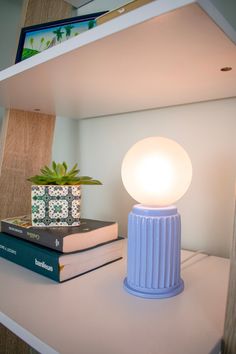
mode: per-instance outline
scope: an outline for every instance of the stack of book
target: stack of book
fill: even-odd
[[[29,215],[20,217],[10,218],[1,221],[0,244],[0,256],[40,274],[59,282],[65,281],[93,270],[122,258],[123,248],[123,238],[118,237],[118,226],[116,222],[110,222],[87,219],[81,219],[81,225],[73,227],[32,227]]]

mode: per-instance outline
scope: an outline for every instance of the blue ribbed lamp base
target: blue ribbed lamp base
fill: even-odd
[[[172,297],[177,295],[183,291],[184,287],[184,283],[182,279],[180,279],[180,283],[177,286],[170,289],[158,289],[160,290],[153,292],[155,293],[146,292],[145,289],[143,291],[139,289],[137,289],[137,290],[132,287],[130,287],[127,281],[127,278],[125,278],[124,281],[124,287],[126,291],[133,295],[145,298],[159,299],[163,298]]]
[[[130,293],[134,295],[146,298],[164,298],[174,296],[183,291],[184,287],[184,283],[180,276],[181,229],[181,220],[176,207],[173,206],[165,208],[152,208],[139,205],[135,205],[129,215],[128,228],[128,261],[127,276],[124,281],[124,288]]]

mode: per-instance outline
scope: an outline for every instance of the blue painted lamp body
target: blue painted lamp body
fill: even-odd
[[[180,216],[175,206],[165,207],[161,208],[147,207],[140,205],[135,205],[129,215],[128,224],[128,255],[127,276],[124,281],[124,288],[130,293],[134,295],[146,298],[165,298],[177,295],[184,290],[184,284],[180,274],[180,265],[181,261],[180,257],[181,247],[181,221]]]

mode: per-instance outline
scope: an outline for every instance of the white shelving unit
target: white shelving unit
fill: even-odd
[[[147,109],[236,96],[236,70],[222,73],[221,68],[231,66],[236,62],[236,47],[194,0],[157,0],[82,34],[77,37],[0,72],[0,105],[5,107],[73,117],[78,119]],[[197,354],[210,352],[222,337],[227,291],[229,260],[201,255],[182,267],[182,275],[185,282],[185,291],[176,297],[159,301],[135,298],[125,292],[122,287],[126,266],[123,260],[63,284],[58,284],[0,258],[0,283],[4,285],[0,292],[0,322],[41,353],[65,354],[78,352],[124,354],[163,353],[167,354],[180,353]],[[183,258],[190,254],[183,251]]]
[[[222,73],[221,68],[231,66],[236,62],[236,47],[215,23],[202,9],[196,2],[189,0],[157,0],[95,28],[18,64],[0,72],[0,106],[30,111],[39,110],[44,113],[62,115],[67,117],[82,118],[93,117],[207,100],[236,96],[236,70]]]
[[[94,354],[192,354],[219,353],[218,343],[220,342],[223,332],[229,268],[229,260],[200,254],[182,265],[181,273],[185,284],[184,292],[173,298],[158,300],[143,299],[131,295],[123,290],[123,282],[126,272],[126,261],[119,261],[82,276],[61,284],[56,283],[6,260],[0,258],[0,283],[5,285],[1,288],[0,297],[0,321],[8,328],[42,354]],[[182,260],[193,253],[182,250]]]

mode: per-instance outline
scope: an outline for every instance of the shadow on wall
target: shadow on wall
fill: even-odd
[[[15,60],[19,37],[21,24],[22,9],[24,0],[1,0],[0,3],[1,8],[0,13],[0,30],[2,35],[0,37],[0,53],[1,51],[0,60],[0,70],[6,68],[15,63]]]
[[[82,8],[78,8],[77,13],[78,15],[82,15],[90,13],[100,12],[101,11],[112,10],[124,5],[125,3],[126,5],[128,1],[126,0],[96,0],[92,1],[86,5],[81,7]]]
[[[5,109],[2,107],[0,107],[0,137],[1,135],[1,131],[3,120],[5,113]]]
[[[0,134],[1,136],[2,124],[4,112],[4,110],[1,106],[0,108]]]

